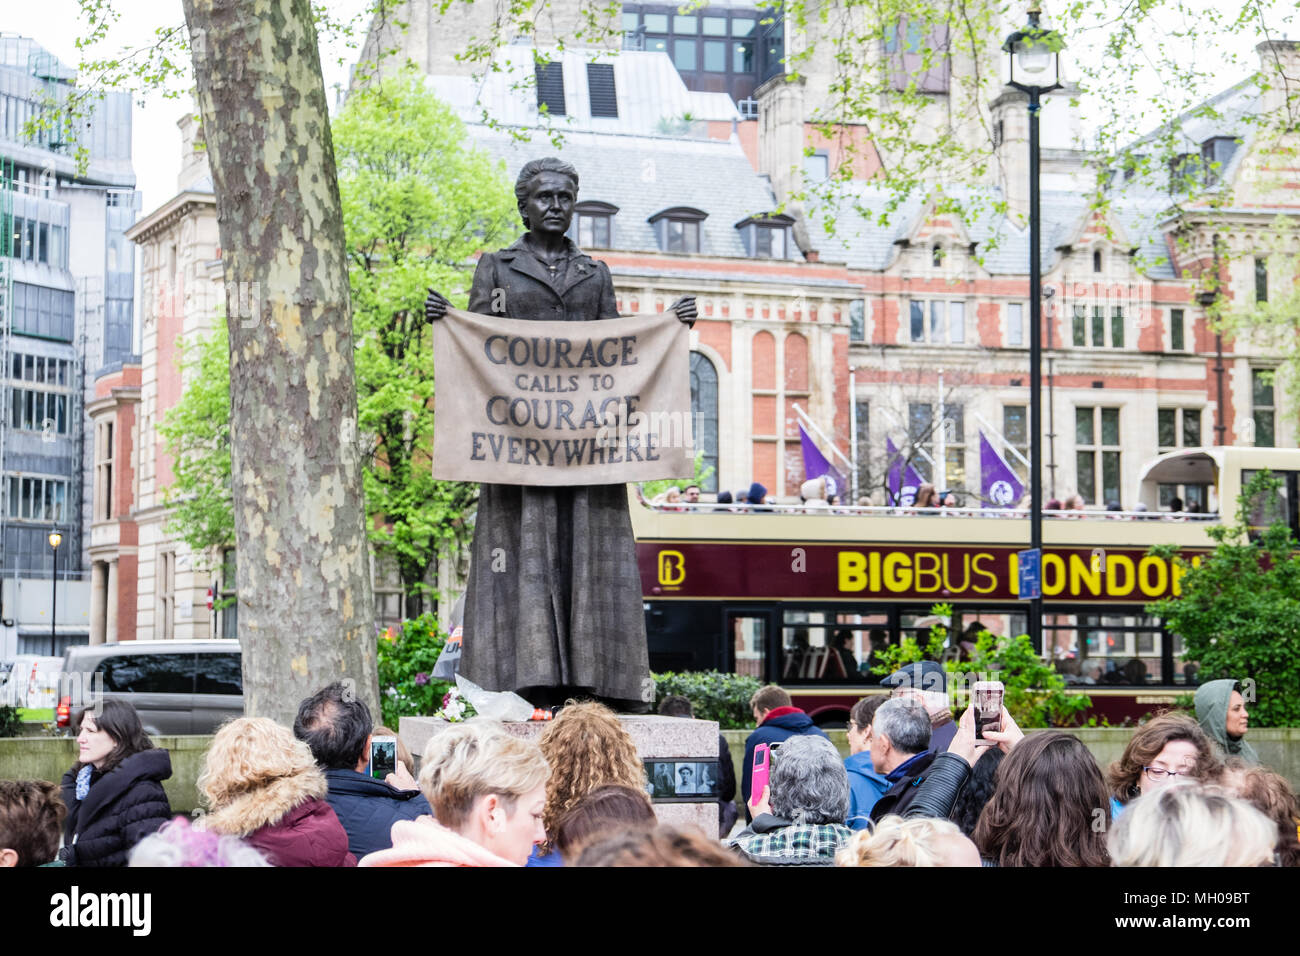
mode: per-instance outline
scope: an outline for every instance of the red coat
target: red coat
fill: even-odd
[[[246,786],[202,818],[202,827],[216,832],[237,836],[263,853],[272,865],[288,867],[299,866],[325,867],[356,866],[356,857],[348,851],[348,837],[334,811],[325,800],[327,785],[324,775],[314,764],[305,763],[293,773],[273,776],[248,770]],[[311,759],[304,747],[304,760]]]
[[[265,826],[246,837],[245,841],[263,853],[275,867],[325,867],[356,866],[357,860],[348,850],[348,838],[333,809],[325,801],[313,798],[290,811],[278,821]]]

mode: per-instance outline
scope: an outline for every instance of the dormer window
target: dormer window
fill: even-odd
[[[617,207],[607,203],[594,201],[584,201],[576,204],[574,219],[571,228],[571,236],[580,248],[611,249],[613,233],[612,222],[614,216],[618,211]]]
[[[1101,250],[1098,249],[1093,251],[1092,256],[1092,271],[1095,273],[1101,273],[1103,270],[1103,254]]]
[[[604,63],[588,63],[586,66],[591,117],[618,117],[617,95],[613,65]]]
[[[1201,146],[1201,160],[1205,175],[1205,185],[1214,185],[1221,177],[1224,169],[1236,151],[1238,140],[1234,137],[1226,136],[1208,138]]]
[[[935,243],[931,250],[931,262],[933,268],[938,269],[942,267],[943,261],[943,249],[941,245]]]
[[[740,231],[747,255],[757,258],[789,259],[791,243],[790,234],[794,220],[786,214],[750,217],[736,224],[736,228]]]
[[[675,207],[660,212],[648,220],[653,226],[661,250],[666,252],[689,253],[699,253],[701,249],[701,224],[708,214],[700,210],[688,207]]]
[[[535,76],[537,92],[537,103],[539,111],[562,117],[566,112],[563,65],[559,60],[545,63],[535,63]]]

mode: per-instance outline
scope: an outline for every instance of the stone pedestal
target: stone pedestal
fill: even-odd
[[[672,762],[676,764],[716,763],[719,757],[718,722],[652,715],[619,715],[620,720],[644,761]],[[718,838],[718,804],[716,799],[702,799],[652,797],[658,818],[664,823],[695,826],[711,839]],[[400,718],[399,734],[412,752],[422,758],[431,737],[453,725],[439,718],[417,716]],[[511,735],[538,740],[550,721],[528,721],[524,722],[504,722],[500,725]]]

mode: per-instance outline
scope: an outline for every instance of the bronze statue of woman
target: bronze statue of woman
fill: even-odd
[[[474,532],[464,620],[464,648],[460,671],[468,678],[488,690],[512,690],[539,706],[558,704],[571,696],[594,695],[626,711],[644,711],[651,698],[641,585],[624,484],[544,488],[482,483]],[[515,190],[526,233],[505,250],[483,254],[476,267],[468,311],[515,320],[590,321],[619,317],[608,265],[584,255],[567,236],[577,198],[579,177],[573,166],[553,157],[528,162],[519,173]],[[450,303],[430,288],[425,307],[430,322],[443,317]],[[669,307],[688,325],[696,319],[695,297],[683,297]]]

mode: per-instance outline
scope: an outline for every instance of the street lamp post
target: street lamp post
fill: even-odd
[[[63,537],[57,529],[52,529],[47,538],[53,552],[52,577],[51,629],[51,639],[50,656],[55,656],[57,644],[56,636],[57,560],[57,552]]]
[[[1028,94],[1029,153],[1030,287],[1030,429],[1031,547],[1042,556],[1042,521],[1041,432],[1042,288],[1040,250],[1041,237],[1039,168],[1040,164],[1039,121],[1042,94],[1061,88],[1059,54],[1064,45],[1060,34],[1039,26],[1040,10],[1035,6],[1028,11],[1028,25],[1009,36],[1003,46],[1010,59],[1010,86]],[[1030,636],[1036,651],[1043,653],[1041,587],[1038,596],[1030,600]]]

